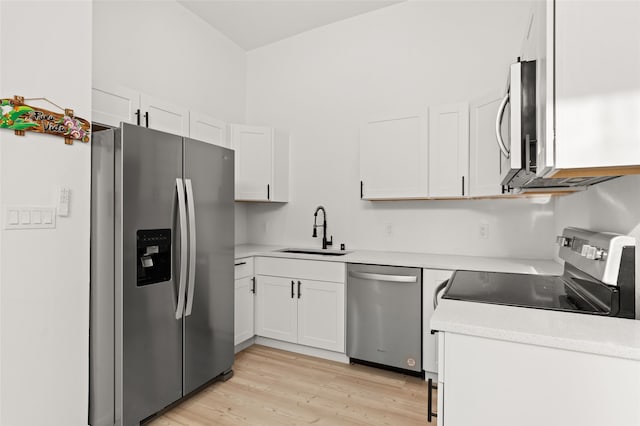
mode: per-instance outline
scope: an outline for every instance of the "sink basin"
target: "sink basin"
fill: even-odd
[[[309,254],[331,256],[342,256],[351,252],[347,251],[326,249],[296,248],[285,248],[286,249],[277,250],[284,253],[305,254]]]

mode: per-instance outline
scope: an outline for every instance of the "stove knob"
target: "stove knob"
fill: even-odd
[[[580,255],[588,259],[594,259],[595,253],[595,247],[587,244],[583,244]]]
[[[593,260],[602,260],[603,258],[604,250],[598,248],[594,246],[589,245],[585,245],[584,244],[583,249],[581,254],[588,259]]]
[[[561,246],[562,247],[567,247],[571,246],[572,242],[572,238],[561,236],[557,236],[556,240],[557,244]]]
[[[608,254],[607,250],[603,249],[596,249],[594,260],[605,260]]]

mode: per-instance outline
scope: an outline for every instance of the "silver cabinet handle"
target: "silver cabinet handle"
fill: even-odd
[[[177,296],[178,298],[175,314],[175,318],[178,319],[182,318],[185,301],[185,293],[187,270],[187,223],[185,197],[184,186],[183,182],[181,178],[176,178],[176,184],[180,229],[180,262],[179,285]]]
[[[237,266],[246,265],[247,262],[238,262],[240,263],[235,263],[234,266]]]
[[[433,299],[433,306],[434,310],[436,309],[439,301],[438,297],[439,293],[443,291],[445,289],[449,282],[449,280],[445,280],[445,281],[438,285],[435,290],[434,292]]]
[[[390,275],[386,274],[368,273],[362,272],[350,271],[349,274],[351,277],[363,279],[368,280],[375,280],[382,281],[395,282],[410,283],[417,282],[417,277],[415,276]]]
[[[187,300],[185,316],[191,315],[193,305],[195,286],[196,260],[196,233],[195,210],[195,203],[191,179],[185,179],[187,206],[189,221],[189,270],[188,281]]]
[[[496,119],[495,128],[497,142],[502,153],[506,158],[510,158],[510,152],[506,147],[502,137],[501,130],[501,125],[504,113],[506,106],[510,99],[510,95],[508,91],[507,93],[501,102],[498,111]]]

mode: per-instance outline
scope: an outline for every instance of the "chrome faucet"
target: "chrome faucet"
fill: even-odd
[[[330,240],[327,240],[326,235],[327,237],[327,227],[326,212],[323,206],[318,206],[314,214],[314,219],[313,232],[312,237],[317,238],[317,227],[322,227],[323,229],[322,249],[327,249],[327,247],[333,244],[332,235]],[[317,225],[317,216],[319,211],[323,211],[323,221],[322,225]]]

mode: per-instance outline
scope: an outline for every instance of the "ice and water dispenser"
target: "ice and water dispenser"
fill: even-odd
[[[156,229],[154,230],[137,230],[137,286],[143,286],[171,280],[171,229]]]

